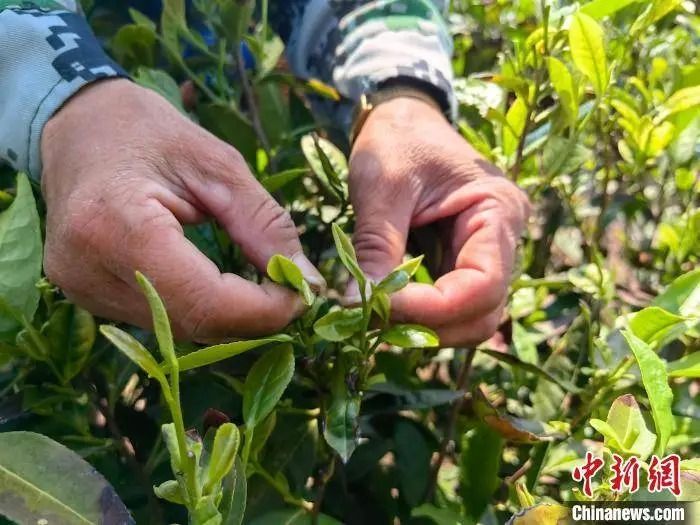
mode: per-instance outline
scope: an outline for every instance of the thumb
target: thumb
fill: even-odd
[[[265,272],[269,259],[276,254],[281,254],[291,259],[300,269],[308,283],[317,290],[324,288],[326,283],[322,276],[304,254],[295,225],[288,212],[280,206],[253,176],[240,156],[234,156],[231,165],[224,167],[200,182],[196,197],[219,222],[231,237],[241,248],[247,259],[261,271]]]
[[[408,196],[395,191],[392,196],[374,186],[369,185],[358,190],[353,199],[353,207],[355,211],[356,219],[353,241],[360,266],[369,278],[377,281],[382,279],[401,263],[404,256],[413,207]],[[354,282],[346,292],[345,300],[351,302],[353,296],[359,296],[359,290]]]

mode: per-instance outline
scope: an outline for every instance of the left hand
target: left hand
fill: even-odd
[[[442,274],[433,285],[412,283],[392,296],[392,319],[399,322],[417,323],[436,329],[443,346],[472,345],[490,338],[500,323],[507,297],[517,244],[529,213],[529,203],[523,192],[472,148],[454,129],[439,111],[426,102],[414,98],[402,97],[381,103],[371,111],[355,142],[350,159],[350,197],[357,217],[353,240],[361,266],[370,278],[378,281],[403,261],[409,228],[435,223],[442,237],[444,250]],[[356,285],[345,300],[352,303],[357,291]]]

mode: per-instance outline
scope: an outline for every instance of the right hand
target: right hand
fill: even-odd
[[[165,302],[176,337],[204,341],[260,335],[280,330],[303,311],[303,304],[295,292],[268,282],[259,285],[234,274],[222,273],[184,236],[182,226],[214,217],[241,248],[246,257],[263,273],[272,254],[280,253],[294,260],[312,286],[323,287],[323,278],[303,254],[294,223],[289,216],[253,177],[240,153],[183,116],[158,94],[122,79],[100,81],[77,92],[45,126],[42,138],[42,187],[47,207],[47,219],[44,264],[46,276],[63,290],[69,299],[99,316],[147,327],[151,326],[150,312],[133,275],[137,269],[150,279]]]

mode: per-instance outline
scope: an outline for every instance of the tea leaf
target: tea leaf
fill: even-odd
[[[388,293],[382,290],[377,290],[375,289],[372,295],[372,308],[379,316],[385,322],[389,320],[391,307],[390,300]],[[403,276],[407,274],[402,273]]]
[[[397,465],[399,489],[403,499],[412,507],[419,505],[425,493],[430,475],[431,457],[434,449],[414,422],[401,418],[396,424],[393,438],[395,446],[394,450],[397,460]]]
[[[136,271],[136,279],[148,302],[151,311],[153,326],[158,343],[160,352],[166,362],[171,369],[177,365],[177,361],[170,324],[165,307],[160,297],[155,289],[148,279],[141,273]]]
[[[629,326],[630,331],[641,340],[650,345],[664,341],[668,342],[668,337],[677,331],[680,336],[686,327],[685,322],[687,318],[674,314],[656,306],[652,306],[643,309],[638,312],[630,319]],[[680,331],[676,330],[680,327]]]
[[[100,332],[113,344],[132,361],[136,364],[150,376],[157,380],[164,388],[168,389],[168,384],[165,375],[152,355],[141,343],[128,333],[116,327],[109,325],[100,325]]]
[[[225,423],[217,429],[209,459],[209,466],[204,485],[204,492],[209,493],[228,473],[233,468],[236,455],[239,447],[240,439],[239,433],[237,427],[231,423]]]
[[[219,508],[222,514],[222,525],[240,525],[243,521],[245,513],[247,496],[247,482],[240,456],[234,457],[234,466],[225,477],[222,484],[223,488],[222,499]]]
[[[270,343],[290,342],[292,338],[285,333],[265,338],[254,340],[239,341],[214,345],[200,349],[178,358],[179,371],[184,371],[197,368],[218,362]],[[167,374],[170,369],[168,363],[163,363],[162,368]]]
[[[33,319],[39,300],[39,291],[35,285],[41,277],[42,257],[42,244],[40,230],[40,223],[30,183],[25,174],[18,174],[17,179],[17,194],[11,205],[0,214],[0,298],[29,322]],[[16,319],[1,312],[0,321],[0,334],[16,332],[20,324]]]
[[[135,524],[129,512],[105,478],[77,454],[60,444],[42,435],[31,432],[6,432],[0,434],[0,484],[3,496],[0,500],[0,513],[16,523],[49,523],[59,525],[91,525],[99,523],[114,523]]]
[[[302,168],[296,168],[287,170],[268,176],[261,180],[261,183],[268,192],[272,193],[277,191],[291,182],[306,174],[309,170]]]
[[[157,497],[176,504],[185,505],[185,498],[179,484],[176,480],[168,480],[157,486],[154,486],[154,492]]]
[[[344,265],[350,273],[357,281],[362,291],[366,286],[366,278],[359,265],[355,250],[350,239],[336,223],[332,223],[332,232],[337,252],[339,257]]]
[[[673,399],[673,394],[668,384],[668,379],[665,364],[647,344],[629,331],[622,331],[624,336],[638,363],[642,378],[642,382],[647,393],[658,438],[655,449],[655,453],[661,456],[664,452],[669,438],[674,428],[674,418],[671,410]]]
[[[700,315],[700,268],[687,273],[677,278],[659,295],[653,300],[652,305],[662,308],[673,314],[691,317]]]
[[[347,162],[341,151],[334,145],[328,141],[314,134],[308,134],[301,138],[301,148],[308,163],[326,193],[338,201],[343,201],[345,198],[345,191],[343,181],[347,179],[348,169]]]
[[[700,378],[700,351],[696,351],[668,364],[667,370],[670,377]]]
[[[503,129],[502,147],[504,155],[509,157],[515,153],[521,136],[525,130],[527,115],[527,102],[521,97],[517,97],[506,113]]]
[[[570,126],[575,126],[578,116],[578,98],[577,89],[574,83],[573,78],[567,67],[560,61],[553,57],[548,57],[548,65],[550,80],[560,100],[560,104]]]
[[[281,398],[294,373],[294,356],[291,345],[285,344],[265,352],[251,368],[245,381],[243,397],[243,417],[247,426],[254,427],[262,421],[274,408]]]
[[[605,436],[605,444],[610,448],[628,455],[634,455],[643,460],[650,456],[653,451],[656,440],[656,435],[648,429],[640,408],[635,398],[630,394],[626,394],[617,398],[612,404],[605,423],[599,420],[591,420],[590,424]]]
[[[282,255],[274,254],[270,259],[267,266],[267,274],[276,283],[290,286],[299,292],[305,304],[309,306],[313,304],[315,297],[309,285],[306,281],[301,271],[294,262]]]
[[[380,339],[385,342],[403,348],[422,348],[435,347],[439,346],[439,339],[436,333],[430,329],[419,325],[405,324],[398,324],[391,327],[384,331],[380,335]]]
[[[572,17],[569,33],[569,42],[573,61],[577,67],[591,82],[597,95],[602,96],[608,86],[609,78],[602,28],[594,19],[583,13],[579,12]]]
[[[499,471],[504,441],[497,432],[485,425],[480,424],[463,435],[461,440],[460,473],[460,486],[459,490],[462,497],[466,515],[476,523],[492,499],[495,492],[500,484]]]
[[[331,401],[326,413],[326,419],[324,431],[324,437],[326,441],[340,456],[343,462],[347,462],[357,446],[358,422],[360,407],[360,396],[350,393],[346,384],[346,373],[344,363],[340,360],[336,361],[331,389]]]
[[[363,313],[361,308],[353,308],[351,309],[345,309],[335,310],[330,312],[318,320],[314,325],[314,331],[321,337],[329,341],[343,341],[363,329]]]
[[[403,263],[390,272],[384,279],[377,284],[376,289],[384,292],[388,294],[394,293],[407,285],[411,278],[417,271],[423,259],[423,256],[419,256]]]
[[[611,15],[633,3],[640,2],[643,0],[594,0],[587,3],[581,7],[580,12],[581,12],[593,18],[598,20]]]
[[[41,333],[46,336],[51,352],[51,358],[63,374],[63,379],[67,381],[76,376],[82,369],[90,355],[91,350],[94,344],[97,330],[94,319],[90,313],[66,301],[60,301],[54,305],[54,310],[46,324],[41,328]]]

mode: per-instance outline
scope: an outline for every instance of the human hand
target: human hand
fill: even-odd
[[[441,275],[433,285],[412,283],[391,297],[393,320],[426,325],[436,330],[443,346],[469,345],[479,343],[492,335],[500,324],[518,241],[529,213],[529,204],[523,192],[478,154],[452,127],[438,110],[426,102],[412,98],[404,97],[380,103],[369,115],[354,144],[350,160],[350,197],[357,217],[353,239],[361,267],[373,280],[381,279],[402,261],[410,228],[436,224],[443,242]],[[357,302],[357,285],[347,292],[346,302]]]
[[[45,125],[42,141],[43,174],[42,187],[47,207],[47,227],[44,266],[48,278],[62,288],[67,297],[97,315],[146,327],[151,325],[149,310],[134,277],[135,269],[144,273],[154,284],[165,303],[177,337],[205,341],[264,334],[281,329],[304,310],[297,293],[271,283],[257,284],[233,274],[223,273],[184,236],[181,224],[199,223],[209,216],[217,220],[256,267],[263,272],[270,257],[277,252],[294,260],[312,286],[323,287],[323,279],[304,255],[292,219],[253,177],[240,153],[187,119],[156,93],[122,79],[101,81],[81,90]]]

